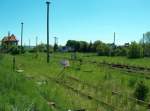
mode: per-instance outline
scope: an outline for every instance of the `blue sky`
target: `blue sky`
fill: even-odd
[[[59,44],[64,45],[68,39],[80,40],[84,40],[88,42],[91,41],[100,40],[108,43],[113,42],[113,32],[116,32],[116,44],[122,44],[126,42],[130,42],[135,40],[139,41],[142,36],[144,32],[150,31],[150,10],[149,3],[150,5],[150,0],[51,0],[50,11],[50,42],[52,45],[54,41],[53,37],[56,36],[59,38]],[[20,41],[20,32],[21,22],[24,21],[24,36],[23,40],[24,44],[29,45],[29,39],[31,40],[31,44],[34,45],[36,36],[38,36],[39,43],[41,42],[46,43],[46,7],[45,0],[0,0],[0,40],[3,36],[7,35],[8,31],[16,35]]]

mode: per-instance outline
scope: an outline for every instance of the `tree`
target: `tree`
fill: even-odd
[[[88,43],[84,41],[80,41],[79,44],[80,42],[80,46],[79,51],[82,52],[87,52],[88,44]]]
[[[147,44],[147,42],[144,46],[144,56],[150,57],[150,44]]]
[[[67,47],[71,47],[71,48],[75,50],[73,51],[79,51],[80,47],[80,45],[79,41],[72,40],[68,40],[66,45]]]
[[[146,44],[150,44],[150,32],[146,32],[144,35],[144,40]]]
[[[99,45],[103,43],[99,40],[98,40],[94,42],[92,47],[92,51],[95,52],[97,51],[98,44]]]
[[[9,52],[13,55],[21,54],[20,53],[20,48],[17,47],[19,46],[12,46],[9,50]],[[23,51],[24,53],[24,50]]]
[[[128,52],[127,48],[123,46],[118,46],[120,47],[116,47],[115,52],[114,50],[115,56],[127,56],[127,52]]]
[[[40,44],[36,46],[35,49],[36,51],[40,52],[44,52],[46,49],[46,45],[44,44]]]
[[[92,47],[93,45],[91,41],[90,42],[88,45],[87,50],[88,52],[92,52]]]
[[[74,47],[75,43],[75,40],[68,40],[66,44],[66,46],[70,47]]]
[[[41,43],[41,44],[38,45],[29,51],[29,52],[33,53],[31,52],[46,52],[47,51],[46,44]],[[53,48],[50,44],[49,49],[50,47],[50,52],[53,52]]]
[[[54,51],[55,53],[58,49],[58,45],[56,44],[54,44]]]
[[[104,43],[101,42],[97,45],[96,50],[98,55],[101,56],[109,56],[110,49],[108,45]]]
[[[144,50],[143,48],[144,52],[144,56],[146,56],[150,57],[150,32],[146,32],[144,35],[144,38],[140,39],[142,40],[140,41],[143,46]],[[143,39],[144,39],[144,40],[143,41]]]
[[[130,46],[129,47],[128,57],[131,58],[139,58],[143,57],[143,49],[141,45],[135,42],[132,42]]]

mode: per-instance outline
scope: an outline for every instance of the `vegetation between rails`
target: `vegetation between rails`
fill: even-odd
[[[95,111],[95,109],[99,109],[105,111],[107,111],[107,108],[98,103],[93,100],[88,100],[73,92],[51,81],[49,81],[47,77],[56,77],[62,79],[62,75],[67,76],[73,76],[79,78],[83,81],[94,86],[101,86],[103,90],[99,91],[96,95],[93,88],[87,88],[87,85],[78,84],[72,81],[68,83],[74,88],[82,91],[83,93],[88,94],[90,93],[92,96],[102,100],[109,104],[111,104],[115,107],[123,109],[120,110],[127,110],[129,111],[135,109],[139,111],[145,111],[147,108],[147,104],[146,106],[140,105],[142,103],[136,103],[131,100],[126,98],[127,96],[134,97],[140,99],[140,95],[144,95],[144,101],[149,103],[149,91],[147,90],[149,82],[150,81],[145,79],[138,76],[130,76],[131,72],[128,75],[123,72],[119,70],[110,69],[110,68],[103,65],[97,64],[88,63],[84,64],[84,61],[81,65],[79,61],[70,61],[71,66],[63,71],[61,76],[60,73],[64,67],[60,65],[60,61],[70,58],[71,53],[56,53],[51,55],[50,64],[45,63],[46,59],[45,54],[41,53],[38,54],[37,58],[34,53],[30,54],[31,53],[27,53],[22,55],[16,55],[16,69],[22,69],[25,71],[22,73],[18,73],[12,72],[12,56],[10,54],[1,56],[1,60],[0,63],[2,67],[1,72],[1,78],[5,78],[12,80],[9,84],[3,83],[7,85],[1,85],[3,89],[11,94],[7,94],[7,99],[13,97],[15,102],[10,102],[6,101],[2,103],[10,109],[13,107],[18,108],[18,110],[22,110],[29,107],[36,108],[42,111],[48,110],[52,110],[65,111],[69,109],[75,110],[76,109],[83,109]],[[84,60],[91,60],[91,58],[99,60],[106,58],[105,60],[109,59],[113,60],[113,58],[106,57],[99,57],[93,56],[93,54],[86,56],[86,54],[78,53],[77,57]],[[142,94],[134,92],[141,92],[139,86],[140,81],[144,81],[144,87],[142,86],[143,89],[146,89]],[[116,91],[123,95],[125,95],[121,99],[120,96],[113,96],[112,91]],[[20,102],[23,98],[25,96],[27,102]],[[114,58],[119,61],[125,58],[117,57],[119,58]],[[144,59],[139,60],[134,61],[147,61]],[[14,92],[15,91],[16,95],[10,92]],[[68,80],[64,78],[67,83]],[[15,82],[16,85],[11,84]],[[135,62],[138,64],[143,65],[137,62]],[[132,63],[129,60],[128,63]],[[11,76],[15,74],[15,77]],[[23,78],[18,80],[17,78]],[[3,94],[2,97],[6,97]],[[50,103],[54,103],[52,106]],[[21,105],[25,104],[24,107]],[[10,90],[6,90],[7,89],[12,89]],[[17,95],[20,95],[19,98]],[[55,104],[56,107],[53,106]],[[7,74],[8,78],[6,76]],[[4,100],[6,99],[1,99]]]

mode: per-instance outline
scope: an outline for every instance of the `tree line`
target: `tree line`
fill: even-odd
[[[120,46],[113,44],[115,43],[105,43],[99,40],[96,41],[92,43],[93,42],[80,41],[72,40],[68,40],[65,46],[64,45],[63,47],[65,47],[69,50],[66,51],[75,52],[92,53],[97,53],[98,56],[127,56],[129,58],[137,58],[146,57],[150,57],[150,32],[148,32],[144,34],[143,38],[138,42],[132,41],[134,42],[123,44],[125,45],[118,45]],[[45,52],[47,51],[46,44],[40,44],[32,48],[27,48],[23,47],[23,51],[26,52],[26,51],[31,52]],[[20,52],[20,46],[13,46],[6,50],[6,51],[11,53],[14,54],[19,54]],[[50,53],[58,51],[57,52],[61,51],[62,47],[62,46],[59,46],[57,45],[59,44],[56,44],[53,46],[50,45]]]
[[[66,44],[66,47],[71,47],[72,50],[70,51],[81,52],[93,52],[98,54],[96,55],[103,56],[127,56],[129,58],[137,58],[146,57],[150,57],[150,32],[146,32],[148,33],[145,33],[143,37],[140,41],[141,42],[136,42],[134,41],[129,44],[126,43],[126,44],[118,46],[113,43],[112,44],[101,42],[103,41],[98,40],[93,43],[91,42],[89,43],[85,41],[68,40]]]

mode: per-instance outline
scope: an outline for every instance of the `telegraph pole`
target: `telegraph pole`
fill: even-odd
[[[55,53],[58,48],[58,38],[56,37],[54,37],[54,51]]]
[[[29,50],[30,48],[30,38],[29,40]]]
[[[36,35],[36,48],[38,44],[38,37]]]
[[[56,37],[54,37],[54,44],[58,44],[58,38]]]
[[[145,34],[143,32],[143,57],[145,54]]]
[[[114,53],[116,46],[115,47],[116,42],[115,44],[116,40],[116,33],[114,31],[113,38],[114,38],[113,42],[110,47],[109,55],[111,56],[112,54],[113,51]]]
[[[143,46],[145,43],[145,34],[143,32]]]
[[[50,2],[48,1],[46,2],[47,6],[47,63],[49,63],[50,56],[49,53],[49,8]]]
[[[36,35],[36,54],[38,51],[38,46],[37,48],[38,44],[38,37]]]
[[[23,25],[24,23],[22,21],[21,26],[21,54],[23,51],[22,52],[23,47],[22,45],[23,37]]]
[[[114,31],[114,45],[115,47],[116,37],[116,33]]]

